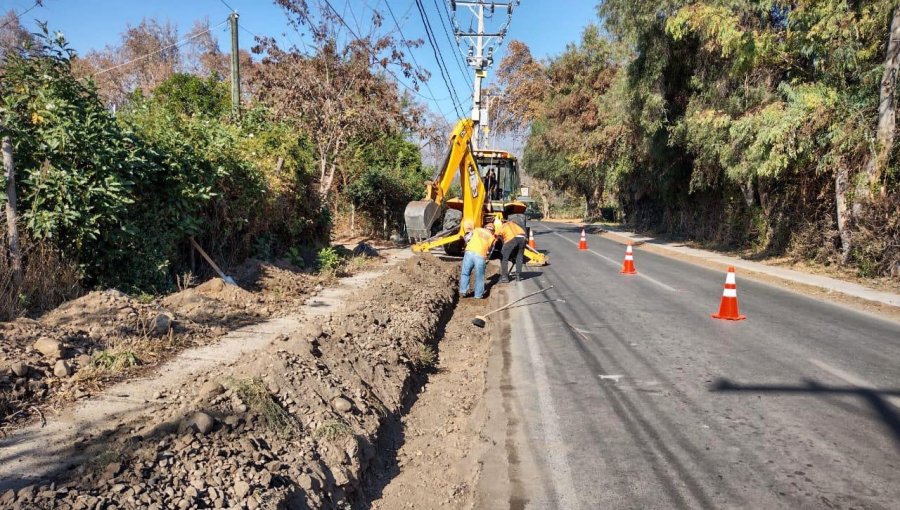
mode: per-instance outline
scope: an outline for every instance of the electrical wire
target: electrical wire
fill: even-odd
[[[324,0],[325,3],[338,19],[345,28],[357,39],[362,39],[350,26],[344,19],[341,15],[332,5],[329,0]]]
[[[254,32],[239,23],[238,25],[240,29],[244,31],[258,39],[262,38],[259,36]]]
[[[414,55],[411,50],[409,42],[403,33],[402,29],[390,5],[390,2],[387,2],[386,5],[389,13],[397,28],[400,35],[401,39],[410,51],[410,55],[417,68],[421,68]],[[425,81],[425,85],[431,95],[435,97],[435,95],[428,82],[429,81]],[[450,122],[445,115],[439,110],[445,121]],[[431,100],[435,102],[439,101],[432,96]]]
[[[94,74],[95,77],[108,72],[131,64],[150,57],[176,47],[178,47],[190,41],[208,33],[217,28],[226,24],[230,20],[226,19],[218,24],[200,32],[194,34],[189,37],[172,44],[123,63],[100,71]]]
[[[357,39],[362,39],[350,26],[341,15],[332,5],[329,0],[324,0],[325,3],[338,19],[345,28]],[[410,87],[399,79],[399,77],[389,69],[385,68],[388,73],[392,75],[399,84],[408,90],[424,98],[436,101],[436,99],[425,96],[418,91]],[[452,93],[452,88],[450,88],[448,83],[448,89]]]
[[[449,73],[445,62],[436,42],[430,22],[421,0],[415,0],[416,5],[425,28],[427,36],[443,79],[448,90],[451,94],[455,109],[460,117],[464,116],[461,106],[461,102],[456,95],[454,90],[450,83]]]
[[[449,12],[447,9],[447,5],[441,0],[444,6],[443,10],[438,4],[438,0],[433,0],[440,19],[443,30],[451,48],[456,48],[460,51],[454,51],[454,60],[460,72],[470,86],[475,85],[465,68],[461,47],[456,43],[454,43],[450,35],[445,22],[444,14],[447,14],[449,20]]]
[[[219,0],[222,4],[232,12],[236,12],[236,10],[229,5],[225,0]]]
[[[0,29],[6,28],[9,25],[18,20],[23,16],[35,8],[39,6],[43,6],[43,0],[36,0],[34,4],[20,13],[16,14],[14,13],[13,17],[8,21],[0,27]]]

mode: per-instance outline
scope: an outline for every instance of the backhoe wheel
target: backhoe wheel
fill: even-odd
[[[526,222],[527,220],[525,214],[512,214],[508,216],[508,220],[513,222],[522,228],[526,230]]]
[[[458,230],[461,224],[462,218],[462,211],[454,209],[446,209],[443,220],[443,230],[457,229]]]
[[[446,255],[456,257],[460,257],[464,255],[465,248],[465,244],[464,240],[460,239],[449,244],[444,245],[444,250]]]
[[[446,209],[443,221],[443,227],[444,231],[451,230],[459,230],[462,220],[462,211],[454,209]],[[450,244],[444,245],[445,254],[452,256],[460,256],[464,255],[465,245],[464,241],[461,239]]]

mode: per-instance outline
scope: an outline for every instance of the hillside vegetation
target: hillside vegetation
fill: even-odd
[[[403,63],[404,54],[383,38],[375,49],[368,40],[351,40],[342,46],[331,19],[296,19],[296,23],[319,27],[315,52],[279,47],[271,39],[259,38],[255,57],[242,52],[242,106],[235,110],[226,78],[229,55],[221,54],[205,23],[194,27],[191,46],[173,45],[179,38],[176,27],[147,19],[123,32],[121,45],[78,56],[61,36],[43,27],[43,34],[29,34],[10,13],[3,20],[0,54],[0,137],[9,139],[14,157],[19,231],[23,246],[24,277],[15,274],[9,256],[2,257],[1,316],[46,309],[86,289],[114,287],[131,292],[159,293],[174,288],[176,281],[206,267],[192,253],[191,236],[223,265],[236,264],[251,256],[267,259],[286,255],[299,264],[315,264],[317,250],[328,245],[335,217],[355,205],[357,232],[388,235],[400,226],[395,206],[419,193],[426,174],[414,139],[421,108],[407,98],[382,70]],[[287,16],[299,16],[290,2],[283,2]],[[335,77],[332,83],[321,83],[323,74]],[[381,51],[392,58],[372,60]]]
[[[591,26],[560,55],[546,61],[535,60],[525,44],[513,41],[498,73],[507,98],[502,118],[506,131],[527,133],[524,166],[532,176],[585,197],[587,217],[600,217],[603,205],[615,206],[620,218],[634,227],[655,230],[731,248],[748,248],[760,255],[790,253],[804,259],[849,264],[864,276],[897,275],[900,269],[900,169],[895,128],[897,67],[900,63],[900,12],[897,1],[869,0],[850,2],[811,0],[798,2],[762,1],[605,0],[597,8],[603,26]]]

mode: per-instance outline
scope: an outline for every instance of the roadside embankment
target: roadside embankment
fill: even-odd
[[[89,452],[89,459],[47,484],[36,484],[2,493],[0,506],[18,508],[336,508],[360,497],[361,480],[375,459],[378,436],[386,419],[399,419],[414,376],[435,362],[435,345],[455,301],[456,266],[428,257],[414,257],[394,267],[347,300],[342,310],[301,324],[296,331],[278,337],[268,346],[232,363],[197,373],[192,383],[181,388],[159,389],[160,397],[168,400],[168,406],[155,412],[151,421],[138,424],[119,423],[111,433],[72,447]]]

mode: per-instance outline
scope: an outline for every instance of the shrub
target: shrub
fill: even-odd
[[[319,250],[316,256],[316,267],[320,272],[333,273],[341,266],[344,258],[338,250],[334,247],[326,247]]]
[[[227,113],[227,87],[216,79],[177,74],[146,97],[136,92],[115,118],[107,111],[92,85],[76,81],[70,69],[71,53],[62,41],[52,41],[45,31],[42,49],[28,53],[10,53],[0,70],[0,135],[10,136],[14,143],[24,234],[59,251],[64,259],[73,260],[85,286],[115,287],[132,292],[159,292],[173,288],[176,275],[194,269],[188,266],[188,236],[194,236],[222,263],[234,263],[248,256],[263,242],[270,253],[279,253],[296,244],[313,244],[327,238],[330,224],[311,185],[312,154],[309,142],[286,124],[277,121],[262,107],[253,108],[238,122],[232,122]]]

